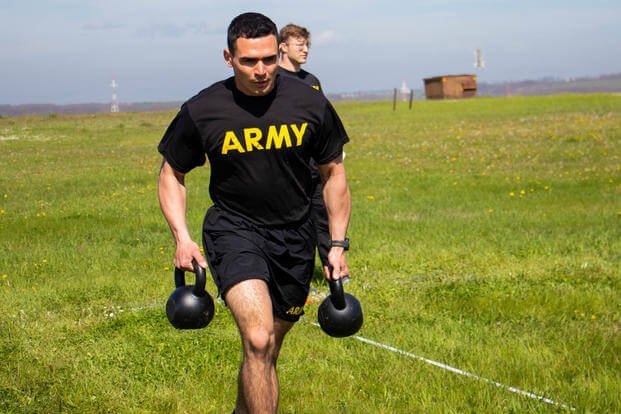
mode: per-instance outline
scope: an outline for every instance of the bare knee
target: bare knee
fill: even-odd
[[[276,346],[275,336],[273,330],[269,330],[262,328],[256,328],[249,331],[243,340],[245,353],[248,357],[255,358],[267,361],[273,358]]]

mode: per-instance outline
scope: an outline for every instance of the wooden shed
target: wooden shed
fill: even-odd
[[[476,79],[476,75],[447,75],[438,77],[424,78],[425,90],[426,99],[462,98],[467,98],[476,96],[477,86]]]

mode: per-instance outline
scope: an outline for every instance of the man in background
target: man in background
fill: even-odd
[[[281,29],[279,35],[279,49],[281,56],[280,66],[278,72],[281,75],[295,78],[300,80],[317,90],[321,91],[320,81],[317,77],[301,68],[301,66],[307,62],[310,45],[310,33],[306,28],[292,24],[288,24]]]
[[[281,28],[279,35],[279,49],[281,56],[278,71],[279,75],[296,79],[323,93],[319,79],[300,67],[307,62],[310,45],[311,33],[304,27],[293,24],[289,24]],[[323,197],[323,186],[316,162],[311,159],[311,174],[313,182],[313,187],[311,205],[311,218],[317,239],[317,248],[325,273],[328,267],[328,261],[327,256],[330,249],[330,236],[328,224],[328,217]],[[348,277],[349,271],[344,259],[345,266],[341,270],[344,277]]]

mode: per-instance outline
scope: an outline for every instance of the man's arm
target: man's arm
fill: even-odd
[[[323,194],[328,216],[330,236],[332,240],[343,240],[346,236],[349,222],[351,206],[350,192],[347,183],[345,171],[341,154],[341,156],[327,164],[318,166],[324,182]],[[343,247],[335,247],[331,248],[328,254],[328,261],[333,268],[332,278],[336,280],[341,278],[341,273],[346,270],[346,263]],[[326,279],[331,277],[326,270]]]
[[[176,245],[176,249],[174,261],[174,265],[178,268],[188,271],[193,271],[192,261],[194,258],[201,267],[206,268],[207,264],[205,259],[202,255],[198,245],[192,240],[187,227],[186,218],[186,190],[184,181],[185,175],[173,169],[168,162],[164,160],[161,167],[158,182],[158,194],[161,209],[173,235]]]

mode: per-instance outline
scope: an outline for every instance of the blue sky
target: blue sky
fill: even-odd
[[[222,58],[228,24],[233,17],[244,11],[259,11],[271,17],[279,27],[291,22],[306,26],[313,33],[313,43],[306,68],[320,78],[327,93],[390,89],[405,81],[409,87],[421,89],[423,78],[443,74],[476,73],[480,82],[497,82],[547,77],[568,78],[621,72],[621,0],[513,0],[378,0],[319,0],[307,2],[216,0],[0,0],[0,104],[108,102],[111,95],[110,80],[117,78],[119,101],[127,102],[185,100],[209,84],[231,75]],[[475,48],[482,49],[486,67],[481,70],[473,68]]]

